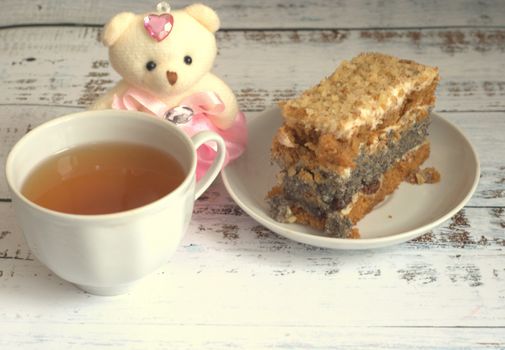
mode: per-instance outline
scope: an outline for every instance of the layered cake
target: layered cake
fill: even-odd
[[[412,176],[429,156],[430,148],[427,138],[431,110],[435,101],[435,90],[439,80],[438,69],[407,60],[379,53],[364,53],[340,65],[333,74],[296,98],[280,103],[284,121],[274,137],[272,148],[272,158],[281,168],[277,184],[269,193],[267,197],[272,217],[281,222],[306,224],[322,230],[334,237],[358,238],[360,234],[352,227],[389,194],[393,192],[404,179]]]

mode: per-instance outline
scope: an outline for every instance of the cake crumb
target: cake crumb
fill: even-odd
[[[352,227],[351,233],[349,238],[354,239],[359,239],[360,237],[360,233],[358,228],[354,227],[353,229]]]
[[[422,170],[418,168],[415,172],[410,173],[405,179],[406,182],[413,184],[432,184],[440,182],[441,176],[439,172],[433,167],[429,167]]]
[[[293,148],[295,147],[295,143],[293,141],[293,136],[289,133],[288,132],[284,126],[280,128],[277,134],[277,137],[280,144],[284,146],[289,148]]]
[[[295,223],[297,220],[296,216],[290,216],[286,218],[287,223]]]

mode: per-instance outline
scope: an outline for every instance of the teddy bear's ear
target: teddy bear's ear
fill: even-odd
[[[189,6],[184,9],[187,13],[195,19],[212,33],[216,32],[220,26],[220,22],[219,18],[217,14],[214,10],[207,6],[202,4],[197,3]]]
[[[124,12],[116,15],[112,18],[109,21],[105,26],[103,32],[102,37],[102,41],[104,45],[108,47],[113,45],[126,29],[135,17],[136,15],[130,12]]]

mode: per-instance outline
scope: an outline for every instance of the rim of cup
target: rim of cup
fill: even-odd
[[[190,184],[192,180],[191,174],[195,174],[197,163],[193,144],[189,136],[173,124],[158,119],[146,113],[138,111],[110,110],[94,110],[72,113],[52,119],[39,125],[19,139],[9,152],[5,165],[5,172],[8,186],[11,192],[27,205],[36,210],[62,219],[86,221],[123,219],[147,211],[151,212],[161,210],[164,203],[179,193],[185,191]],[[16,156],[33,135],[44,132],[48,129],[53,128],[60,124],[71,122],[71,120],[82,118],[89,118],[92,116],[103,118],[113,117],[116,118],[132,118],[156,125],[172,132],[175,130],[182,138],[191,152],[191,164],[182,183],[173,190],[162,197],[156,200],[141,206],[128,210],[104,214],[74,214],[61,212],[43,207],[33,202],[21,193],[21,189],[14,185],[15,173],[13,167],[13,163]],[[30,174],[40,162],[34,167],[27,173]],[[42,162],[55,154],[43,158]],[[96,127],[100,127],[99,123]]]

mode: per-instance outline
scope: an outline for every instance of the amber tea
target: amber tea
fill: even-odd
[[[35,203],[46,208],[65,213],[88,215],[115,213],[139,207],[159,199],[172,191],[181,184],[185,177],[182,167],[173,156],[149,146],[126,143],[96,143],[77,147],[63,151],[47,159],[32,171],[23,185],[22,194]]]

